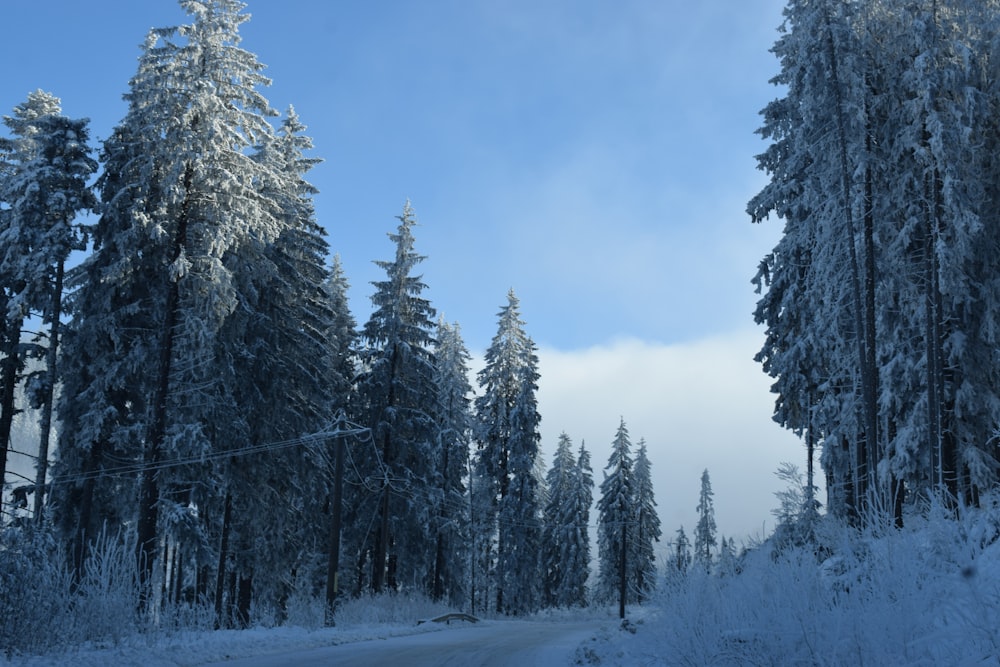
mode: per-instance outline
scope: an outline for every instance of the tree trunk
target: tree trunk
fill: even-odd
[[[942,454],[941,401],[941,370],[938,365],[941,359],[939,352],[939,320],[937,290],[937,261],[935,248],[936,224],[934,220],[933,185],[925,182],[925,196],[927,203],[925,214],[924,246],[925,339],[928,436],[928,450],[931,467],[930,475],[931,485],[937,488],[939,492],[944,490],[945,463]]]
[[[0,362],[0,497],[4,489],[7,459],[12,427],[13,417],[15,413],[15,391],[21,366],[20,351],[20,322],[6,322],[11,328],[0,341],[4,348],[0,351],[4,355]],[[1,299],[0,305],[6,305],[6,299]],[[4,312],[0,316],[5,316]]]
[[[250,627],[250,612],[252,600],[253,581],[253,577],[252,573],[249,574],[241,573],[238,579],[236,602],[236,617],[240,629],[246,629]]]
[[[390,515],[390,478],[393,458],[392,443],[392,423],[387,423],[382,427],[376,426],[381,433],[382,445],[382,464],[385,469],[387,477],[384,482],[380,528],[376,541],[372,566],[372,589],[376,594],[382,592],[385,584],[386,570],[388,558]],[[401,362],[401,356],[398,349],[398,344],[394,343],[390,357],[390,372],[386,402],[386,407],[378,418],[380,419],[388,412],[395,407],[395,389],[396,379],[400,373],[399,366]],[[394,421],[394,417],[389,418]]]
[[[887,487],[881,487],[878,478],[878,465],[886,457],[883,450],[884,436],[878,428],[878,403],[880,376],[877,354],[876,301],[876,277],[874,199],[874,176],[870,166],[865,167],[865,187],[863,224],[864,250],[864,314],[865,360],[864,371],[868,376],[868,386],[864,398],[865,403],[866,433],[872,434],[868,441],[868,467],[873,496],[877,499],[877,507],[891,507],[896,527],[903,527],[902,504],[896,504],[898,481],[891,472]],[[870,163],[872,159],[872,131],[866,126],[865,149]]]
[[[156,552],[159,492],[155,469],[161,460],[161,451],[167,428],[166,412],[170,386],[175,330],[180,318],[180,293],[178,280],[168,278],[169,282],[164,321],[160,333],[159,356],[156,374],[157,379],[151,403],[154,412],[147,430],[145,465],[140,484],[137,530],[137,555],[140,590],[140,607],[145,608]],[[181,210],[172,251],[171,264],[180,258],[186,245],[190,200],[190,193],[193,180],[193,168],[188,164],[184,177],[184,187],[187,194]],[[163,271],[168,272],[171,266],[166,266]]]
[[[93,501],[94,490],[96,483],[96,476],[97,463],[100,458],[100,451],[104,445],[103,440],[93,444],[85,459],[82,469],[83,482],[78,497],[78,511],[76,527],[71,543],[71,561],[74,584],[79,583],[82,579],[87,552],[90,526],[92,521]]]
[[[58,379],[57,364],[64,271],[64,261],[57,261],[56,272],[52,289],[49,319],[50,323],[49,342],[46,352],[46,379],[43,386],[45,392],[41,408],[39,450],[38,454],[34,504],[34,513],[37,523],[42,521],[48,463],[49,449],[55,385]]]
[[[221,533],[216,583],[215,599],[216,629],[224,628],[223,605],[225,589],[226,563],[229,553],[229,544],[232,508],[231,494],[227,491],[225,496],[223,518]]]
[[[851,166],[848,157],[847,126],[845,116],[842,85],[839,74],[839,58],[834,41],[832,22],[828,9],[824,8],[827,32],[826,37],[830,69],[830,83],[834,96],[840,172],[846,240],[849,258],[852,309],[862,394],[862,421],[858,439],[857,462],[865,467],[857,472],[857,486],[855,491],[862,505],[859,509],[863,512],[869,508],[870,483],[875,471],[871,469],[872,456],[868,451],[877,444],[877,401],[874,370],[870,365],[871,356],[867,348],[869,336],[866,332],[864,298],[862,289],[861,270],[857,247],[857,234],[851,197],[854,189]],[[870,336],[874,339],[874,328]]]
[[[372,591],[376,594],[381,593],[385,586],[388,555],[390,496],[391,492],[388,480],[385,480],[382,493],[379,530],[375,541],[372,566]],[[383,451],[387,451],[387,447]]]
[[[176,544],[174,551],[174,560],[173,569],[174,583],[172,597],[175,604],[181,604],[183,593],[183,576],[184,554],[180,544]]]
[[[444,596],[444,577],[445,547],[445,539],[442,531],[440,527],[436,538],[435,553],[435,560],[431,595],[434,601],[441,601]]]
[[[504,552],[504,530],[497,530],[497,537],[496,564],[494,568],[494,584],[496,587],[496,613],[503,613],[504,609],[503,593],[504,581],[503,576],[502,561],[501,559]]]

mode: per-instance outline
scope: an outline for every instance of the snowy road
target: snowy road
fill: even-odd
[[[396,665],[409,667],[452,666],[461,667],[514,665],[520,667],[571,665],[577,647],[610,622],[604,621],[487,621],[475,625],[453,624],[442,631],[368,641],[212,663],[203,667],[254,667],[354,665]]]

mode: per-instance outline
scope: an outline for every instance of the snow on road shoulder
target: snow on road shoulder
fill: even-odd
[[[124,640],[113,646],[83,646],[42,656],[26,656],[7,660],[0,656],[0,667],[42,667],[68,665],[76,667],[192,667],[213,663],[287,654],[372,640],[440,632],[442,643],[452,631],[493,626],[502,633],[522,625],[534,626],[550,624],[563,626],[579,624],[579,629],[554,635],[532,655],[530,660],[519,667],[579,664],[580,648],[617,628],[616,621],[608,614],[592,609],[542,613],[531,619],[487,619],[473,626],[465,622],[442,623],[390,622],[375,622],[309,629],[298,627],[256,628],[246,630],[186,631],[150,636],[137,636]]]
[[[58,654],[17,658],[8,661],[0,657],[0,666],[23,667],[45,667],[59,665],[73,665],[77,667],[191,667],[201,664],[254,656],[404,635],[439,631],[446,627],[431,622],[419,625],[409,624],[374,625],[345,628],[332,627],[311,630],[297,627],[264,628],[197,632],[184,632],[152,638],[136,637],[112,647],[80,647]]]

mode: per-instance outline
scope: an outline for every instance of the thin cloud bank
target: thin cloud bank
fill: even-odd
[[[656,499],[666,542],[682,524],[690,538],[695,524],[701,471],[710,469],[719,534],[741,540],[765,535],[775,526],[771,510],[778,505],[773,494],[783,486],[774,474],[781,461],[792,461],[805,470],[805,450],[800,440],[770,420],[775,398],[769,391],[770,380],[752,359],[761,342],[761,332],[753,329],[687,343],[665,344],[626,338],[584,350],[566,351],[543,347],[539,349],[540,377],[538,396],[544,454],[549,465],[560,432],[566,432],[577,445],[583,439],[592,453],[596,484],[600,483],[620,417],[625,419],[633,444],[645,438],[653,468]]]

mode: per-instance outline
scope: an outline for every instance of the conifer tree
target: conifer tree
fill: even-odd
[[[548,499],[546,504],[543,534],[543,572],[545,576],[545,605],[557,607],[585,606],[587,602],[587,583],[590,565],[589,519],[593,496],[593,481],[589,453],[582,442],[576,456],[570,449],[570,440],[566,434],[562,434],[547,479]]]
[[[999,97],[984,64],[995,58],[996,7],[966,2],[881,0],[868,3],[809,2],[789,1],[781,36],[773,49],[782,64],[775,82],[785,87],[785,96],[764,108],[762,134],[772,145],[757,160],[772,179],[747,207],[754,222],[774,213],[785,223],[783,238],[761,264],[756,284],[764,292],[754,317],[768,329],[758,360],[775,380],[775,420],[806,438],[810,463],[814,447],[821,446],[830,513],[859,522],[890,516],[900,526],[906,504],[930,492],[942,494],[953,508],[976,504],[980,490],[996,484],[996,468],[987,446],[999,417],[997,365],[987,361],[998,343],[995,305],[1000,296],[992,284],[997,254],[983,251],[997,244],[995,214],[997,128],[986,120]]]
[[[349,284],[344,272],[340,255],[336,253],[332,259],[325,288],[325,297],[328,308],[332,315],[327,334],[330,374],[329,380],[332,400],[331,413],[343,410],[348,417],[353,417],[356,406],[352,405],[353,387],[356,374],[356,347],[357,339],[356,322],[349,307],[348,296]]]
[[[645,601],[655,588],[657,575],[655,547],[654,543],[659,542],[662,533],[656,509],[651,473],[651,464],[647,455],[647,448],[644,440],[640,440],[633,469],[634,473],[636,522],[634,543],[628,565],[632,572],[629,577],[635,582],[636,595],[639,602]]]
[[[396,589],[401,583],[424,586],[433,565],[435,551],[429,497],[439,457],[434,456],[437,435],[434,345],[434,309],[422,293],[427,287],[413,269],[426,258],[415,252],[413,231],[416,221],[410,203],[406,201],[396,233],[388,234],[396,248],[394,260],[374,262],[386,272],[386,280],[372,282],[376,289],[371,299],[375,309],[362,330],[361,371],[358,389],[363,423],[372,430],[373,444],[366,463],[367,487],[378,489],[366,503],[377,503],[378,513],[372,534],[365,537],[365,550],[371,554],[371,587],[374,592]]]
[[[591,563],[591,552],[589,528],[590,524],[590,513],[593,502],[593,490],[594,484],[589,452],[582,441],[576,458],[574,492],[564,511],[564,517],[560,523],[572,527],[563,547],[566,576],[563,588],[567,605],[586,606],[588,599],[588,582]]]
[[[0,172],[0,200],[4,205],[0,220],[0,314],[0,447],[0,490],[5,476],[6,453],[14,407],[13,393],[23,361],[21,331],[23,319],[38,314],[47,330],[39,335],[40,343],[33,353],[45,360],[29,389],[32,404],[41,409],[40,438],[34,494],[35,520],[41,520],[46,486],[53,397],[58,376],[57,363],[63,305],[65,264],[72,251],[82,249],[85,238],[80,224],[74,221],[80,212],[94,208],[96,200],[87,181],[98,165],[89,155],[87,120],[71,120],[60,113],[60,99],[40,90],[29,94],[27,101],[14,109],[14,115],[3,118],[13,137],[0,141],[3,168]]]
[[[623,560],[628,558],[630,546],[636,536],[636,493],[634,475],[634,464],[631,452],[631,443],[626,425],[623,418],[616,434],[600,488],[601,495],[596,506],[599,512],[598,527],[598,546],[599,564],[596,594],[598,599],[607,602],[619,598],[622,579],[625,581],[626,601],[634,601],[635,581],[629,579],[629,565],[626,559],[623,572]]]
[[[102,156],[105,168],[98,182],[103,211],[93,233],[94,251],[71,278],[81,289],[74,301],[72,335],[67,337],[66,393],[59,413],[66,425],[59,448],[66,475],[85,482],[67,491],[64,520],[80,542],[97,520],[115,518],[137,529],[137,557],[144,594],[148,596],[161,535],[179,520],[196,532],[215,529],[229,504],[214,466],[160,468],[165,460],[238,450],[253,440],[240,393],[248,381],[235,361],[247,355],[247,341],[224,324],[236,310],[255,301],[247,273],[269,262],[263,249],[277,238],[287,224],[279,204],[260,189],[283,178],[251,154],[274,135],[267,118],[275,114],[258,90],[268,84],[254,55],[240,48],[239,26],[248,18],[238,0],[182,0],[191,24],[150,31],[128,90],[128,113],[105,143]],[[96,474],[114,455],[116,461],[137,461],[145,467],[136,489],[121,493],[113,487],[120,482]],[[160,517],[161,501],[169,500],[182,511]],[[134,498],[137,506],[132,512],[114,497]]]
[[[292,108],[274,138],[266,138],[253,156],[265,169],[258,182],[258,192],[273,208],[279,231],[273,240],[250,239],[230,254],[240,305],[221,326],[219,359],[228,359],[236,351],[232,396],[244,415],[249,443],[256,445],[290,441],[322,430],[330,421],[333,389],[344,382],[333,377],[328,338],[334,316],[327,295],[326,243],[323,230],[316,222],[312,199],[316,191],[304,178],[317,161],[304,155],[313,146]],[[326,483],[324,442],[309,439],[300,446],[234,458],[220,473],[233,505],[233,532],[239,536],[230,561],[252,596],[276,606],[290,594],[287,584],[306,564],[302,557],[327,524],[322,504]],[[243,619],[250,613],[245,592],[236,617]],[[260,573],[282,573],[286,576],[255,577]],[[243,261],[254,269],[244,270],[236,262]]]
[[[437,394],[437,409],[435,420],[438,435],[435,447],[438,463],[433,479],[432,498],[436,506],[434,529],[436,543],[433,576],[430,586],[431,597],[438,600],[447,599],[452,605],[459,605],[465,598],[465,581],[468,570],[469,554],[468,543],[469,527],[467,490],[464,481],[468,473],[470,440],[472,431],[471,388],[468,377],[468,365],[471,358],[461,338],[460,328],[457,323],[449,325],[442,319],[438,321],[435,350],[435,386]]]
[[[701,484],[698,504],[696,508],[698,515],[698,520],[695,531],[694,542],[694,562],[703,567],[708,571],[711,567],[713,560],[713,551],[717,545],[716,525],[714,511],[713,493],[707,468],[701,476]]]
[[[733,538],[727,538],[723,536],[720,540],[720,545],[718,565],[717,570],[718,574],[723,576],[735,574],[737,569],[736,547]]]
[[[498,612],[510,614],[526,613],[537,609],[541,602],[541,592],[535,582],[539,577],[540,563],[543,480],[536,474],[540,435],[538,431],[540,419],[535,396],[538,379],[536,345],[525,332],[520,316],[518,299],[511,289],[506,306],[500,310],[498,330],[485,354],[485,367],[477,374],[482,393],[475,400],[478,450],[476,462],[478,476],[485,488],[479,489],[486,501],[480,511],[481,519],[491,525],[492,578]]]
[[[571,446],[571,441],[567,433],[561,433],[552,464],[546,476],[548,495],[544,513],[545,517],[542,536],[542,570],[544,577],[543,603],[547,606],[568,606],[563,595],[564,582],[567,577],[566,568],[568,564],[563,559],[563,544],[568,541],[567,532],[572,530],[573,526],[562,525],[564,507],[571,501],[577,484],[576,463]]]
[[[691,564],[692,560],[690,549],[690,544],[682,525],[676,532],[676,537],[674,553],[674,563],[677,569],[681,574],[686,573]]]

